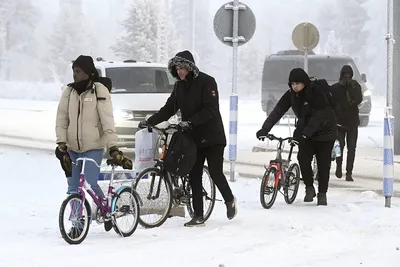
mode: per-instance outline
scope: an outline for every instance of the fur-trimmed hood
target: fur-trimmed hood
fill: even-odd
[[[178,66],[183,66],[187,68],[192,74],[193,78],[197,78],[200,72],[198,68],[195,64],[195,61],[193,55],[187,50],[186,50],[176,54],[173,58],[169,60],[168,67],[169,71],[173,77],[179,80],[181,80],[180,79],[177,73],[176,68]]]

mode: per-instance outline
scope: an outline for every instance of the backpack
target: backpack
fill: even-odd
[[[195,143],[189,135],[180,131],[173,132],[164,161],[164,167],[166,171],[174,175],[180,176],[184,176],[190,173],[195,164],[197,157],[197,147]]]
[[[320,86],[323,90],[325,94],[328,104],[334,109],[335,109],[336,103],[331,92],[331,87],[327,82],[325,79],[320,79],[312,78],[311,80],[312,84],[316,84]]]
[[[106,77],[99,77],[96,82],[98,82],[104,85],[109,91],[110,93],[112,89],[112,80],[110,78]]]

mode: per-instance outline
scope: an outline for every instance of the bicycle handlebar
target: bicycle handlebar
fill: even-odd
[[[176,124],[171,124],[169,125],[165,128],[160,128],[156,126],[150,125],[148,125],[144,127],[139,127],[142,129],[143,129],[147,128],[150,133],[152,130],[153,129],[164,134],[166,133],[166,131],[173,129],[178,130],[179,128],[180,127]]]
[[[272,141],[275,140],[279,141],[281,143],[285,141],[287,141],[291,142],[296,141],[293,137],[289,137],[285,138],[276,137],[276,136],[272,134],[268,134],[265,136],[260,136],[259,140],[260,139],[264,139],[267,138]]]
[[[77,157],[76,162],[83,161],[81,162],[89,161],[93,163],[99,168],[103,167],[104,166],[108,166],[110,165],[117,166],[114,161],[113,159],[108,159],[106,160],[106,164],[98,165],[96,161],[94,159],[86,157],[80,157],[82,158],[78,158]],[[73,164],[76,164],[74,161]]]

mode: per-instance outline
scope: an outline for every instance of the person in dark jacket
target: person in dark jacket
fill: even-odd
[[[214,78],[200,71],[195,64],[194,58],[190,52],[186,50],[178,53],[169,61],[168,66],[169,70],[173,77],[177,79],[173,91],[165,104],[160,110],[145,121],[140,123],[140,127],[148,125],[156,125],[167,120],[179,110],[182,116],[182,120],[179,124],[180,128],[189,132],[196,144],[197,148],[197,160],[190,174],[190,183],[193,194],[193,206],[195,215],[191,221],[187,222],[184,226],[204,226],[203,210],[202,181],[203,166],[206,158],[207,159],[210,175],[223,197],[227,208],[227,215],[228,219],[233,219],[237,213],[236,200],[232,193],[229,185],[223,172],[223,155],[226,144],[226,138],[223,123],[219,109],[219,100],[217,86],[216,82]]]
[[[331,91],[336,105],[335,110],[337,118],[338,128],[338,137],[342,153],[341,156],[336,158],[336,178],[342,178],[342,172],[343,150],[347,140],[347,152],[346,175],[346,181],[354,181],[352,175],[355,157],[356,147],[358,135],[358,127],[360,123],[358,105],[362,102],[363,98],[361,87],[359,83],[356,80],[352,79],[353,75],[353,69],[348,64],[342,67],[340,74],[339,82],[333,85]]]
[[[300,68],[295,68],[290,72],[288,84],[290,88],[281,98],[256,135],[258,139],[265,137],[276,123],[280,120],[285,113],[291,108],[298,119],[294,133],[294,138],[298,141],[299,145],[298,159],[304,183],[306,187],[304,202],[312,202],[316,194],[313,184],[313,173],[311,163],[314,155],[316,156],[319,177],[317,205],[327,205],[327,199],[326,195],[328,188],[331,159],[331,152],[337,136],[337,132],[336,119],[334,111],[330,104],[325,91],[319,84],[312,82],[306,72]]]

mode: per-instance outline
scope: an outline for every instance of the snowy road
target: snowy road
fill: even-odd
[[[5,135],[14,135],[46,140],[55,140],[55,134],[54,130],[57,102],[49,101],[15,100],[13,99],[0,99],[0,116],[3,118],[10,118],[5,120],[0,120],[0,134]],[[240,101],[238,115],[238,149],[245,150],[250,150],[255,146],[260,142],[255,138],[255,134],[261,127],[265,119],[265,113],[262,111],[260,101]],[[370,124],[367,128],[359,128],[358,147],[382,147],[383,143],[383,108],[375,107],[372,112]],[[220,109],[224,122],[227,138],[229,135],[229,102],[225,100],[220,100]],[[274,127],[271,132],[276,135],[285,136],[289,136],[289,128],[286,121],[283,118],[280,125]]]
[[[302,187],[295,204],[288,206],[280,196],[271,211],[262,209],[259,202],[259,179],[241,179],[231,185],[238,200],[239,212],[235,220],[229,221],[225,218],[225,206],[221,203],[217,203],[213,214],[204,228],[182,228],[185,218],[170,218],[162,227],[155,229],[144,229],[140,227],[130,238],[122,239],[113,232],[105,233],[101,225],[92,224],[87,239],[79,246],[71,246],[66,244],[59,234],[57,219],[59,207],[65,195],[66,181],[55,157],[49,153],[12,149],[0,147],[0,166],[2,170],[2,180],[5,190],[1,195],[0,200],[3,204],[0,228],[1,267],[28,267],[81,266],[85,263],[102,266],[120,264],[127,264],[141,267],[162,266],[223,266],[230,267],[239,266],[322,267],[353,266],[374,267],[378,266],[397,267],[400,260],[400,221],[400,200],[395,198],[391,209],[383,208],[382,198],[370,192],[352,193],[333,187],[328,194],[329,207],[318,207],[314,204],[305,204],[301,200],[304,195]]]

